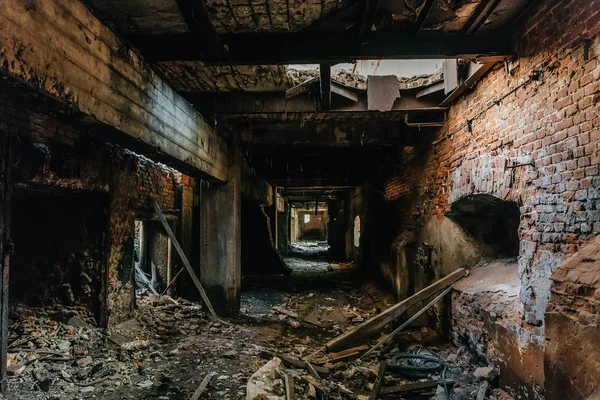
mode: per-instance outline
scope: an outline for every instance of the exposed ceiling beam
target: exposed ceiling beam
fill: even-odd
[[[210,17],[203,0],[176,0],[178,6],[181,14],[190,30],[194,36],[197,42],[197,48],[201,49],[207,57],[223,57],[226,52],[222,44]]]
[[[477,7],[470,16],[465,24],[462,29],[462,33],[465,35],[471,35],[477,32],[485,22],[491,15],[499,4],[500,4],[501,0],[482,0]]]
[[[425,0],[425,3],[420,13],[419,14],[415,24],[415,34],[419,34],[421,31],[428,16],[436,1],[437,0]]]
[[[198,50],[198,39],[190,34],[180,35],[140,36],[132,37],[131,41],[149,61],[203,61],[208,64],[223,65],[235,64],[240,65],[265,65],[303,63],[342,62],[366,59],[456,58],[489,60],[491,58],[497,61],[511,55],[510,35],[473,35],[465,36],[435,32],[424,32],[417,37],[398,33],[371,32],[370,43],[361,46],[356,41],[356,33],[352,31],[323,33],[312,31],[303,31],[295,33],[250,33],[221,35],[222,41],[227,45],[229,57],[208,57]]]
[[[360,44],[363,44],[371,32],[374,23],[377,10],[379,4],[379,0],[366,0],[365,5],[364,11],[362,15],[362,20],[361,27],[359,33],[358,39]]]
[[[356,102],[349,102],[339,97],[334,97],[330,110],[324,112],[320,110],[314,99],[309,95],[302,95],[288,99],[285,92],[263,93],[241,92],[226,92],[212,93],[192,92],[188,93],[182,92],[182,95],[206,116],[211,117],[230,118],[249,117],[253,115],[284,114],[302,113],[307,117],[311,114],[335,113],[349,116],[353,114],[364,115],[375,113],[384,116],[389,113],[423,111],[435,111],[444,112],[446,108],[438,106],[441,99],[434,96],[427,98],[416,98],[416,90],[401,91],[401,96],[395,100],[391,110],[385,112],[373,111],[368,110],[367,95],[363,92],[354,92],[358,98]]]
[[[320,78],[320,92],[321,108],[324,110],[331,110],[331,65],[328,63],[321,63],[319,68]]]
[[[495,64],[490,62],[485,64],[470,63],[468,67],[466,77],[457,88],[448,95],[440,104],[440,106],[448,106],[462,95],[467,90],[475,85],[480,78],[493,68]]]
[[[416,98],[419,98],[427,96],[431,94],[443,91],[445,86],[445,82],[442,80],[417,91],[416,96]]]

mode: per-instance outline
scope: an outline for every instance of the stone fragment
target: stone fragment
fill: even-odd
[[[475,370],[473,374],[476,378],[485,379],[489,379],[493,378],[494,374],[494,367],[480,367]]]
[[[84,357],[79,359],[78,359],[76,363],[80,368],[84,368],[89,366],[93,363],[93,359],[90,357]]]
[[[81,393],[90,393],[94,391],[96,389],[92,386],[85,386],[87,387],[82,387],[80,390]]]
[[[153,382],[150,380],[147,380],[137,383],[137,386],[143,389],[148,389],[152,387],[153,386]]]

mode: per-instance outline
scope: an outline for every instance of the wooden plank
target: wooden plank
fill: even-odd
[[[190,399],[191,400],[198,400],[208,385],[213,375],[212,371],[206,375],[202,381],[199,386]]]
[[[381,332],[384,327],[401,316],[410,308],[434,295],[439,291],[451,285],[466,275],[467,271],[461,268],[457,270],[399,303],[389,308],[383,312],[371,318],[350,331],[329,341],[325,347],[330,351],[339,351],[347,348],[351,346],[359,345],[367,339]]]
[[[295,391],[294,387],[293,376],[289,373],[285,373],[285,378],[286,399],[287,400],[295,400]]]
[[[380,392],[381,387],[385,376],[385,371],[387,366],[386,361],[381,361],[379,368],[378,376],[373,388],[370,394],[369,399],[370,400],[376,400]]]
[[[8,296],[10,255],[12,249],[6,247],[10,244],[11,209],[10,204],[11,191],[12,187],[10,173],[11,147],[11,139],[2,132],[0,138],[0,337],[0,392],[5,394],[7,386],[6,383],[7,361],[8,327]]]
[[[365,351],[369,349],[369,346],[365,345],[355,347],[336,353],[332,353],[326,356],[312,361],[313,364],[322,365],[326,363],[333,363],[341,361],[345,361],[357,357]]]
[[[268,359],[276,357],[282,360],[283,364],[289,367],[299,369],[306,369],[306,362],[283,354],[268,350],[262,350],[259,354],[261,358]],[[329,369],[314,365],[312,366],[319,376],[326,377],[331,373]]]
[[[173,245],[177,251],[187,271],[205,303],[207,306],[212,316],[217,319],[219,319],[206,293],[181,247],[168,223],[165,218],[163,213],[160,207],[156,201],[152,198],[153,207],[159,219],[168,235],[171,239]]]
[[[379,394],[384,395],[396,393],[403,393],[433,388],[439,385],[443,386],[444,384],[449,385],[453,385],[455,380],[449,379],[444,380],[435,380],[423,382],[418,382],[403,384],[391,387],[382,387]]]
[[[319,81],[319,77],[313,77],[285,91],[285,98],[290,99],[298,96],[302,94],[310,92],[312,86],[316,85]]]
[[[485,75],[488,71],[492,69],[496,62],[491,62],[483,64],[471,63],[468,69],[467,78],[439,104],[443,107],[448,106],[457,99],[468,89],[474,86],[479,79]]]
[[[324,326],[318,323],[316,323],[300,317],[297,313],[290,311],[278,306],[273,306],[270,308],[275,311],[288,316],[292,318],[320,328],[324,328]]]
[[[452,290],[452,286],[450,286],[434,299],[411,317],[400,326],[391,333],[382,339],[372,348],[364,354],[361,358],[367,357],[371,353],[394,337],[398,333],[406,327],[427,310],[441,299]]]

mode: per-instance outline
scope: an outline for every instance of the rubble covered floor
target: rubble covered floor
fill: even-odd
[[[41,309],[17,304],[11,308],[8,384],[12,399],[74,399],[87,398],[118,399],[189,399],[207,373],[214,374],[201,399],[245,399],[248,379],[275,354],[300,360],[318,352],[327,341],[395,303],[350,264],[331,264],[323,260],[323,254],[302,254],[286,259],[292,272],[290,276],[245,276],[241,316],[236,319],[215,321],[197,304],[180,299],[145,294],[138,298],[135,317],[116,326],[107,334],[94,326],[94,320],[85,308],[57,305]],[[478,366],[471,363],[467,349],[440,343],[438,335],[430,329],[416,326],[403,332],[387,352],[408,350],[437,354],[448,364],[446,377],[457,382],[449,388],[457,399],[472,399],[486,379],[472,375]],[[324,383],[333,399],[357,398],[360,393],[368,395],[376,379],[378,368],[374,358],[362,360],[351,359],[334,365],[323,364],[331,370]],[[306,376],[306,371],[279,366],[280,372],[289,371],[298,376],[294,379],[296,398],[311,398],[308,385],[300,376]],[[412,381],[389,373],[383,383],[388,386]],[[283,396],[283,381],[275,377],[274,396]],[[441,385],[424,391],[432,398],[439,398]],[[274,310],[273,306],[298,314],[298,320]],[[304,262],[304,268],[294,268],[294,262]],[[416,396],[403,398],[423,398],[421,391]],[[494,371],[483,371],[493,377]]]

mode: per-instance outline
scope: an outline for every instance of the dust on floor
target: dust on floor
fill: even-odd
[[[152,295],[141,296],[134,318],[112,329],[110,335],[93,326],[94,322],[82,309],[60,306],[39,309],[18,305],[12,307],[10,324],[8,398],[33,400],[98,398],[105,399],[189,399],[207,374],[213,375],[200,399],[245,399],[249,378],[275,355],[283,356],[285,363],[278,367],[278,373],[290,372],[296,375],[294,379],[296,398],[352,399],[371,390],[377,377],[378,359],[352,360],[320,367],[330,367],[329,376],[316,392],[305,372],[283,366],[290,360],[300,360],[318,352],[328,340],[350,329],[394,303],[349,264],[330,264],[323,261],[321,252],[286,260],[292,272],[290,276],[245,276],[241,318],[217,321],[211,320],[198,304]],[[436,354],[448,363],[447,377],[457,381],[449,390],[454,399],[473,399],[485,379],[473,375],[474,368],[466,350],[447,345],[436,347],[425,340],[435,337],[434,331],[417,328],[401,335],[393,351],[405,350],[411,343],[422,343],[428,346],[411,348]],[[274,376],[271,382],[274,398],[283,394],[284,384],[281,376]],[[405,382],[405,378],[386,373],[385,386]],[[437,386],[428,391],[429,398],[442,398]],[[301,267],[295,268],[293,259],[303,261]],[[298,314],[296,319],[280,311]]]

